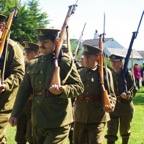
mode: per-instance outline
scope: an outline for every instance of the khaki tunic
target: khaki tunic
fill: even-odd
[[[96,68],[92,69],[83,68],[81,72],[80,73],[81,78],[84,85],[84,91],[81,96],[77,97],[78,99],[76,102],[75,110],[74,115],[75,120],[74,125],[74,144],[83,144],[86,142],[88,142],[90,144],[102,144],[104,137],[104,128],[107,121],[111,119],[110,118],[109,113],[108,113],[103,110],[102,103],[102,90],[101,86],[100,77],[97,66]],[[113,87],[113,83],[112,76],[110,76],[111,72],[107,69],[108,74],[108,78],[112,78],[110,79],[108,94],[110,99],[113,104],[115,105],[116,100]],[[93,99],[89,101],[85,100],[79,99],[79,97],[81,98],[86,97],[88,97],[86,98],[92,97]],[[105,82],[105,88],[108,88],[108,87]]]
[[[49,96],[48,97],[35,95],[33,96],[32,115],[32,122],[34,127],[38,127],[51,128],[61,127],[69,124],[73,122],[72,108],[71,99],[72,98],[82,93],[84,88],[79,75],[75,66],[74,64],[71,72],[68,78],[63,86],[64,88],[64,92],[63,92],[59,95],[55,95],[49,94]],[[26,74],[18,92],[16,101],[13,109],[12,116],[17,117],[19,117],[20,112],[21,113],[24,106],[29,96],[33,91],[34,90],[40,91],[49,89],[54,69],[53,58],[53,54],[51,54],[47,56],[41,56],[38,58],[33,59],[35,60],[30,61]],[[72,64],[72,61],[68,55],[64,54],[60,60],[59,62],[60,70],[60,75],[62,81],[64,79],[71,68]]]
[[[6,85],[6,89],[5,92],[1,93],[0,96],[0,142],[6,143],[6,131],[8,124],[9,117],[15,100],[19,85],[23,78],[25,71],[24,59],[22,50],[21,49],[17,43],[11,40],[9,40],[8,43],[6,61],[6,65],[4,75],[4,79],[3,83]],[[3,63],[3,59],[0,59],[2,60],[0,63],[0,68],[2,71]],[[2,57],[3,58],[3,54]]]
[[[0,111],[7,111],[12,109],[13,107],[14,102],[16,97],[17,91],[21,81],[22,81],[25,71],[25,67],[23,53],[21,49],[17,43],[12,40],[9,40],[9,43],[7,53],[7,57],[5,71],[4,83],[6,86],[6,90],[5,92],[0,94]]]
[[[76,122],[87,123],[94,123],[105,122],[109,120],[110,120],[109,114],[103,110],[102,105],[101,97],[102,93],[101,85],[100,82],[100,78],[99,74],[98,69],[93,70],[85,68],[84,67],[80,73],[81,78],[85,88],[83,94],[80,96],[91,96],[96,97],[100,100],[96,101],[87,102],[85,101],[78,101],[77,99],[75,110],[75,120]],[[112,103],[115,104],[116,100],[113,87],[113,82],[111,81],[109,95],[109,97]],[[104,86],[107,88],[107,85]],[[108,72],[110,73],[109,70]]]
[[[136,91],[136,87],[133,76],[131,72],[129,72],[125,75],[127,84],[127,89],[130,94],[130,99],[124,99],[119,96],[124,92],[124,83],[122,73],[120,73],[118,74],[113,71],[112,70],[113,79],[115,84],[114,87],[115,93],[117,97],[117,100],[114,112],[110,113],[111,121],[108,122],[108,131],[106,136],[105,137],[110,141],[115,141],[118,139],[117,132],[118,134],[118,129],[120,129],[120,135],[121,135],[123,139],[129,139],[129,138],[131,131],[130,132],[131,124],[132,120],[134,111],[134,107],[132,99],[135,95],[137,90]]]

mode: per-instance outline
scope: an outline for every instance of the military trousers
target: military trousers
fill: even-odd
[[[33,127],[33,136],[34,144],[67,144],[68,142],[68,137],[70,129],[70,125],[67,125],[62,127],[56,128],[47,128],[37,127]]]
[[[74,144],[102,144],[104,139],[104,131],[105,125],[106,123],[104,122],[89,124],[90,123],[86,124],[78,122],[74,122]]]
[[[33,144],[32,132],[32,128],[31,115],[31,110],[32,102],[30,99],[26,104],[23,112],[19,118],[17,123],[17,127],[16,132],[15,141],[19,144],[26,144],[26,142],[30,142],[28,143]]]
[[[115,141],[119,138],[117,136],[118,130],[120,130],[120,134],[123,140],[124,139],[128,139],[131,133],[130,129],[134,111],[134,107],[132,102],[130,103],[127,102],[125,103],[118,102],[116,105],[115,111],[111,113],[110,112],[110,116],[111,120],[107,123],[107,129],[108,127],[107,134],[105,137],[108,141]]]
[[[11,110],[7,111],[0,112],[0,144],[7,144],[7,140],[6,135],[7,128],[9,124],[9,121]]]

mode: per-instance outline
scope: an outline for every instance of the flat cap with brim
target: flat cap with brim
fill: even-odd
[[[57,29],[50,29],[40,28],[35,30],[38,32],[38,39],[41,40],[50,39],[54,40],[57,36],[59,31],[61,30]]]
[[[84,49],[83,55],[96,55],[96,56],[100,54],[101,52],[101,50],[97,47],[86,44],[83,45]]]
[[[39,49],[39,45],[38,44],[26,41],[24,41],[25,46],[24,49],[26,51],[36,51],[36,53]]]
[[[0,22],[5,22],[6,19],[8,17],[2,14],[0,14]]]
[[[118,55],[113,54],[109,56],[111,62],[112,61],[122,61],[123,57],[122,56],[118,56]]]

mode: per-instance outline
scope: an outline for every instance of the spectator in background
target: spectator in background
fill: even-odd
[[[135,63],[134,68],[134,74],[136,85],[138,89],[139,91],[140,89],[140,81],[141,75],[140,68],[137,63]]]
[[[143,66],[141,70],[141,74],[142,82],[142,86],[144,86],[144,60],[143,62]]]

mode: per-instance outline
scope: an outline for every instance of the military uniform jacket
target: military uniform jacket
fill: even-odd
[[[6,59],[6,64],[4,76],[4,84],[6,85],[6,89],[5,92],[1,93],[0,96],[0,111],[7,111],[12,109],[16,96],[20,83],[22,80],[25,72],[25,68],[24,61],[23,53],[20,47],[17,43],[12,40],[9,39],[8,42],[7,52]],[[3,69],[3,65],[4,57],[2,54],[2,58],[0,64],[1,70]]]
[[[124,92],[124,84],[123,77],[122,73],[115,73],[112,69],[112,73],[115,86],[114,84],[114,89],[117,99],[117,101],[115,109],[114,113],[115,111],[116,113],[119,112],[127,114],[128,113],[133,113],[134,109],[132,99],[135,95],[137,90],[136,91],[136,87],[132,73],[130,71],[125,75],[126,81],[127,84],[126,84],[128,92],[129,92],[131,97],[128,99],[124,99],[119,96]]]
[[[102,93],[100,81],[100,76],[97,68],[93,69],[91,69],[83,68],[80,73],[81,78],[84,85],[84,91],[82,95],[80,96],[88,96],[97,97],[98,99],[99,100],[89,101],[81,101],[77,100],[76,103],[75,109],[75,113],[74,117],[76,122],[87,123],[94,123],[105,122],[109,120],[110,119],[109,114],[110,113],[105,112],[102,107],[102,102],[101,97]],[[109,95],[110,100],[114,103],[116,102],[116,100],[113,87],[113,81],[111,78],[111,81]],[[108,69],[108,73],[110,74],[110,72]],[[111,77],[112,79],[112,76]]]
[[[71,71],[71,72],[64,85],[63,84],[64,90],[60,95],[53,95],[52,97],[51,93],[48,97],[34,95],[33,97],[32,112],[32,120],[33,126],[40,127],[51,128],[55,128],[63,126],[69,124],[73,122],[72,108],[71,99],[72,98],[82,93],[84,88],[79,75],[75,66],[74,64]],[[27,66],[27,71],[23,81],[22,82],[20,86],[15,104],[13,109],[12,116],[17,117],[18,117],[22,110],[29,96],[33,91],[34,90],[42,91],[43,90],[48,90],[50,86],[51,80],[53,73],[54,67],[53,58],[53,54],[51,54],[47,56],[41,56],[31,61],[30,62],[28,68]],[[64,54],[59,62],[61,80],[65,79],[65,78],[71,67],[73,60],[65,54],[65,56]]]

